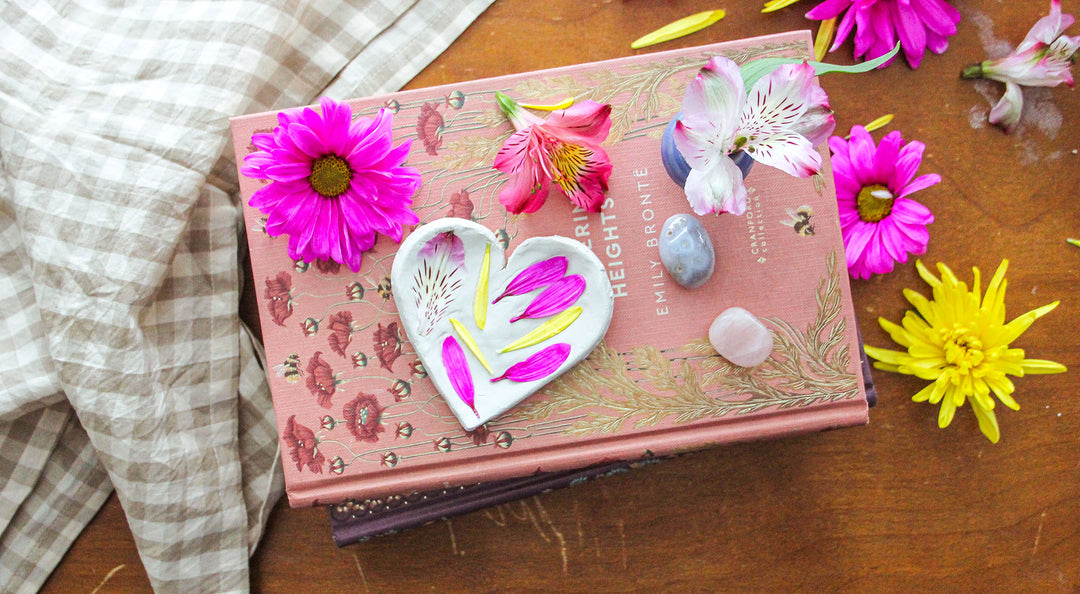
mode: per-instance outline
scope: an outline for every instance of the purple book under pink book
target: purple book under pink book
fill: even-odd
[[[290,505],[303,506],[395,499],[445,492],[458,499],[415,519],[421,522],[548,488],[614,469],[616,465],[730,442],[771,438],[866,423],[868,406],[827,146],[818,147],[824,164],[820,174],[803,180],[759,164],[745,178],[750,200],[745,214],[700,217],[716,249],[716,271],[705,285],[691,291],[672,282],[656,252],[659,230],[669,216],[690,211],[682,189],[666,175],[659,153],[660,135],[680,107],[685,86],[712,55],[723,55],[740,64],[761,57],[810,57],[810,33],[797,32],[352,100],[354,114],[370,116],[385,106],[394,112],[394,144],[413,139],[408,165],[418,168],[424,184],[412,202],[422,224],[443,217],[464,217],[490,228],[509,254],[528,237],[555,235],[576,239],[592,249],[604,266],[614,294],[614,316],[603,340],[587,359],[504,414],[470,432],[464,430],[439,394],[405,335],[394,304],[390,270],[398,245],[383,236],[367,254],[358,274],[332,262],[296,263],[287,254],[287,238],[266,235],[264,215],[245,204],[262,182],[240,176],[254,279],[259,287],[259,306]],[[495,103],[496,90],[528,104],[553,104],[570,97],[611,104],[612,128],[605,146],[613,165],[605,207],[597,215],[577,210],[555,190],[538,213],[511,216],[497,203],[506,175],[492,168],[493,158],[513,129]],[[714,352],[707,338],[709,324],[720,312],[738,305],[763,320],[775,339],[773,352],[764,363],[748,370],[731,364]],[[251,134],[274,129],[276,112],[237,117],[231,123],[238,164],[252,151]],[[814,233],[795,233],[791,217],[811,215]]]

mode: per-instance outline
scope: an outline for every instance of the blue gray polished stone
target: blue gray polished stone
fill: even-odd
[[[715,253],[710,237],[698,219],[691,214],[676,214],[667,219],[663,226],[658,243],[659,253],[662,264],[676,283],[687,288],[696,288],[701,286],[712,276],[715,265]]]

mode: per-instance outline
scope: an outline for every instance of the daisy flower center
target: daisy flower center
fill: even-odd
[[[945,342],[943,348],[946,362],[962,371],[967,372],[979,366],[984,361],[983,345],[976,335],[968,328],[963,326],[957,326],[950,330],[939,330]]]
[[[312,171],[308,179],[312,188],[323,197],[334,198],[342,194],[348,188],[353,176],[352,170],[344,159],[334,154],[328,154],[315,160],[312,165]]]
[[[879,183],[862,188],[857,197],[857,210],[862,222],[879,222],[890,215],[895,198],[890,190]]]

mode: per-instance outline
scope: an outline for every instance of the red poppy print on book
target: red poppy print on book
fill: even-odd
[[[332,407],[331,399],[336,390],[336,379],[329,364],[322,360],[322,351],[315,351],[308,363],[307,368],[306,385],[310,392],[317,397],[318,404],[324,408]]]
[[[347,311],[343,311],[329,315],[328,328],[331,332],[328,338],[328,343],[332,351],[343,357],[348,357],[346,350],[351,341],[353,316],[351,312]]]
[[[364,393],[360,393],[355,399],[346,404],[343,408],[343,415],[346,421],[346,425],[351,434],[359,441],[376,443],[379,438],[378,434],[385,430],[380,421],[383,410],[374,395]]]
[[[322,474],[322,466],[325,461],[324,455],[318,451],[317,440],[313,431],[309,428],[297,422],[294,415],[288,419],[285,431],[283,435],[283,441],[288,445],[292,461],[296,463],[297,472],[302,470],[305,465],[312,472]]]
[[[382,323],[379,323],[374,334],[374,342],[373,347],[382,367],[392,372],[392,363],[402,354],[402,341],[400,337],[397,322],[392,322],[384,327]]]
[[[471,220],[474,209],[474,205],[469,196],[469,193],[465,188],[452,194],[449,200],[450,208],[446,216]]]
[[[278,273],[274,279],[266,278],[266,287],[264,293],[264,299],[266,300],[268,313],[276,325],[283,326],[285,321],[293,312],[293,307],[291,295],[292,283],[291,275],[283,271]]]
[[[316,270],[323,274],[337,274],[340,270],[340,264],[331,260],[321,259],[316,259],[314,263]]]
[[[437,155],[437,149],[442,145],[442,134],[444,127],[444,117],[437,111],[435,103],[424,103],[421,108],[417,124],[417,135],[423,144],[427,153],[433,156]]]

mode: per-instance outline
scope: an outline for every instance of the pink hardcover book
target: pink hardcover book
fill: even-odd
[[[691,212],[683,191],[666,173],[658,150],[663,129],[679,110],[685,87],[712,55],[723,55],[739,63],[762,57],[809,57],[810,33],[797,32],[348,101],[356,115],[370,116],[384,106],[394,111],[394,144],[413,139],[408,165],[418,168],[424,183],[412,202],[422,224],[442,217],[466,217],[491,229],[509,254],[528,237],[555,235],[576,239],[590,248],[604,265],[614,293],[614,313],[604,340],[584,361],[498,418],[466,432],[432,383],[410,344],[395,310],[390,272],[398,244],[381,236],[357,273],[331,262],[297,263],[287,256],[287,237],[270,238],[264,231],[265,217],[246,203],[263,182],[240,176],[254,278],[259,286],[259,306],[290,504],[304,506],[404,494],[675,453],[740,440],[762,439],[867,423],[867,405],[827,147],[819,146],[824,163],[821,174],[801,180],[758,163],[745,179],[750,199],[745,215],[699,216],[716,248],[716,271],[703,287],[688,290],[675,283],[661,264],[657,248],[660,229],[668,216]],[[551,104],[572,97],[612,104],[612,128],[605,146],[614,167],[602,213],[580,212],[555,190],[536,214],[510,216],[496,199],[508,176],[492,168],[493,159],[513,129],[495,102],[496,90],[528,104]],[[765,362],[751,369],[732,365],[713,350],[706,334],[716,315],[735,305],[761,318],[774,336],[774,350]],[[251,135],[275,128],[276,112],[234,118],[231,123],[238,164],[253,150]]]

